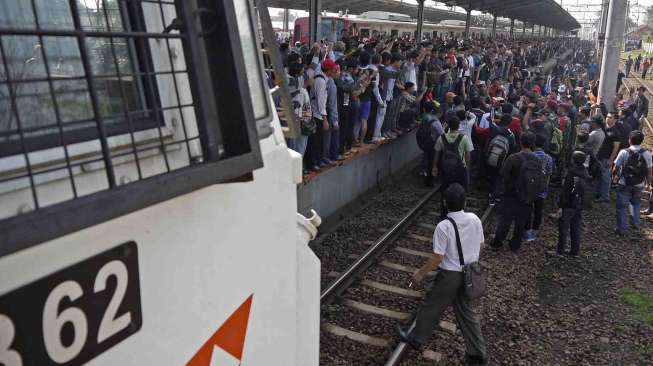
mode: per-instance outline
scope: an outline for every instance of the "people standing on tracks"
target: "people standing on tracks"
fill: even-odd
[[[561,215],[558,220],[558,244],[556,254],[560,256],[567,254],[574,257],[579,256],[582,228],[582,213],[586,195],[588,191],[588,185],[589,175],[585,166],[586,154],[581,151],[576,151],[572,153],[572,163],[564,178],[558,201],[558,206],[561,211]],[[571,251],[565,252],[568,235],[570,237],[571,243]]]
[[[595,202],[610,202],[610,193],[612,169],[624,139],[623,136],[623,129],[618,122],[616,117],[612,111],[606,115],[606,121],[605,138],[596,156],[600,167],[600,175],[594,178],[596,183],[594,193]],[[623,146],[625,149],[627,146]]]
[[[513,235],[509,243],[510,250],[515,254],[519,252],[528,218],[530,207],[544,189],[546,176],[542,169],[542,164],[538,156],[534,154],[536,136],[532,131],[527,131],[522,134],[521,143],[521,151],[508,157],[502,166],[500,175],[501,183],[500,193],[501,199],[499,206],[499,220],[491,247],[495,250],[501,249],[511,227],[514,223]]]
[[[633,65],[633,60],[631,55],[629,55],[628,58],[625,63],[625,74],[626,78],[629,78],[632,65]]]
[[[424,167],[425,185],[428,187],[433,187],[433,169],[435,161],[435,145],[440,136],[444,134],[444,132],[442,124],[438,117],[440,107],[438,101],[431,101],[424,104],[425,113],[423,116],[416,134],[418,145],[424,153],[423,164],[424,162]]]
[[[537,235],[542,222],[542,216],[544,203],[548,196],[549,181],[553,173],[553,168],[554,162],[552,157],[544,151],[544,147],[546,144],[546,138],[542,135],[536,135],[535,144],[535,148],[533,152],[540,160],[541,164],[541,168],[544,172],[546,177],[543,191],[539,193],[529,209],[523,240],[529,242],[537,240]]]
[[[643,123],[643,119],[647,118],[648,114],[649,106],[649,102],[645,95],[647,89],[643,86],[639,86],[637,90],[637,95],[635,99],[634,98],[634,103],[636,107],[636,117]]]
[[[650,59],[649,58],[645,58],[642,64],[642,79],[645,80],[646,80],[647,73],[651,65]]]
[[[635,59],[634,68],[635,73],[636,72],[640,72],[640,67],[642,59],[641,53],[640,55],[639,53]]]
[[[470,301],[463,291],[464,279],[456,237],[459,236],[464,263],[478,262],[485,239],[481,220],[475,214],[464,211],[466,195],[465,189],[460,184],[452,184],[443,193],[449,211],[447,218],[438,224],[433,235],[433,254],[413,276],[410,286],[419,286],[430,272],[438,269],[419,309],[412,330],[408,331],[398,328],[401,340],[414,348],[419,349],[431,338],[433,331],[445,310],[452,306],[466,345],[465,365],[485,365],[487,358],[487,347],[477,318]]]
[[[630,142],[630,147],[619,152],[613,168],[613,177],[618,185],[617,192],[617,202],[616,206],[617,226],[615,230],[615,234],[622,237],[627,233],[629,224],[637,231],[639,231],[640,219],[640,202],[644,186],[652,182],[652,171],[653,163],[651,153],[640,145],[644,142],[644,136],[642,132],[637,130],[631,132],[629,140]],[[632,216],[629,223],[628,216],[628,204],[632,205]]]
[[[469,182],[467,167],[471,162],[471,154],[473,147],[471,142],[466,135],[460,132],[460,121],[457,116],[453,115],[448,118],[446,122],[447,126],[447,132],[439,137],[435,145],[435,153],[433,169],[433,176],[440,176],[445,188],[453,184],[457,183],[467,189]],[[443,199],[441,202],[441,216],[445,218],[447,210]]]

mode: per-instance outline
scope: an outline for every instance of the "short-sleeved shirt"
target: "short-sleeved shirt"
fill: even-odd
[[[595,156],[597,155],[603,143],[605,138],[605,132],[601,129],[596,129],[589,133],[589,137],[587,143],[585,147],[591,150],[592,154]]]
[[[541,149],[538,149],[533,152],[542,162],[546,162],[545,171],[547,177],[551,177],[553,172],[553,159]],[[546,199],[548,194],[548,184],[544,192],[541,193],[537,196],[540,198]]]
[[[621,144],[624,140],[621,134],[621,130],[616,123],[614,126],[606,128],[606,136],[602,145],[597,155],[597,159],[609,159],[611,155],[613,150],[614,144],[616,142]]]
[[[618,167],[618,171],[622,171],[626,164],[630,156],[629,151],[639,153],[641,149],[642,149],[640,145],[631,145],[628,149],[624,149],[620,151],[615,162],[616,167]],[[653,167],[653,159],[650,151],[647,150],[642,153],[646,163],[647,168],[650,169]],[[626,185],[625,179],[622,175],[619,180],[619,185]],[[638,187],[644,187],[644,182],[636,186]]]
[[[478,261],[480,254],[480,245],[485,241],[481,220],[474,214],[461,211],[451,212],[447,215],[454,220],[458,228],[465,265]],[[462,272],[457,248],[456,237],[453,225],[447,220],[443,220],[437,226],[433,235],[433,252],[444,257],[439,266],[440,269],[451,271]]]
[[[463,138],[458,147],[460,157],[464,165],[466,166],[465,153],[470,152],[470,153],[474,150],[471,140],[466,136],[462,134]],[[440,152],[444,150],[444,146],[441,138],[447,138],[447,141],[452,144],[454,143],[460,134],[458,131],[453,133],[447,133],[441,136],[437,141],[435,145],[435,151]]]

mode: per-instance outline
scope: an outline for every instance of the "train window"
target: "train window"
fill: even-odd
[[[392,29],[391,32],[391,37],[393,38],[398,37],[399,31],[398,29]]]
[[[40,243],[216,183],[250,179],[252,171],[262,166],[256,120],[270,116],[269,97],[262,72],[258,38],[249,31],[254,28],[252,1],[232,2],[169,0],[63,0],[51,1],[26,0],[0,2],[0,228],[0,256]]]
[[[360,31],[360,36],[366,38],[370,36],[370,32],[369,28],[361,28]]]

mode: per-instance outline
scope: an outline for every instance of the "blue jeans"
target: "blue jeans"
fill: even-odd
[[[617,189],[617,202],[616,206],[617,220],[617,229],[619,233],[623,235],[627,232],[628,226],[629,205],[630,203],[633,207],[632,225],[639,227],[640,223],[640,203],[643,187],[630,187],[620,184]]]
[[[601,175],[595,179],[596,186],[595,189],[595,197],[605,200],[610,200],[611,175],[610,168],[609,169],[608,159],[600,159],[599,162],[601,169]]]

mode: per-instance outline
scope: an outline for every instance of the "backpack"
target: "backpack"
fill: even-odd
[[[580,181],[580,177],[574,176],[570,181],[571,186],[569,190],[568,202],[567,204],[568,208],[579,209],[583,207],[583,201],[584,191]]]
[[[647,165],[643,153],[647,150],[641,149],[637,152],[635,152],[630,149],[626,149],[629,155],[628,159],[625,164],[623,168],[622,175],[624,178],[627,186],[636,186],[644,182],[647,172]]]
[[[535,154],[520,153],[519,155],[522,162],[515,187],[518,200],[526,204],[531,204],[537,199],[538,195],[546,189],[546,176],[545,171],[542,170],[542,165],[540,160]]]
[[[419,147],[422,151],[432,151],[438,138],[437,133],[432,126],[433,121],[425,118],[420,123],[416,135],[417,142]]]
[[[563,135],[562,131],[558,128],[554,126],[553,129],[552,133],[552,137],[549,146],[549,150],[550,154],[558,156],[561,152],[563,144]]]
[[[312,106],[310,102],[302,103],[304,100],[302,93],[299,90],[292,100],[293,108],[296,120],[299,122],[301,129],[301,133],[306,136],[312,135],[316,130],[316,125],[312,115]]]
[[[443,145],[443,149],[440,161],[442,175],[445,183],[446,184],[460,183],[461,185],[466,186],[466,169],[459,154],[459,146],[465,136],[460,133],[453,143],[449,143],[445,135],[440,136]]]
[[[504,135],[498,134],[493,138],[488,145],[487,152],[487,162],[488,166],[495,168],[500,167],[507,156],[510,148],[509,138]]]

